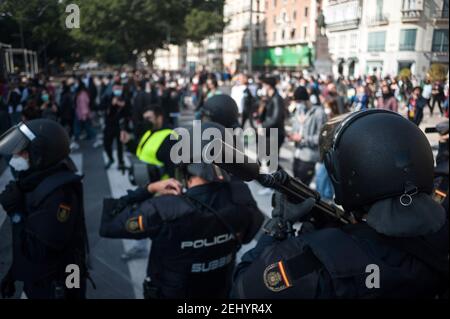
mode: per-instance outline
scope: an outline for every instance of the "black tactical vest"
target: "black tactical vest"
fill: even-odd
[[[87,239],[84,218],[83,198],[81,182],[81,177],[70,171],[61,171],[47,177],[32,191],[25,194],[25,212],[22,212],[22,218],[16,222],[13,221],[13,259],[12,272],[15,279],[34,284],[46,284],[54,280],[61,280],[65,275],[65,269],[68,264],[76,264],[80,266],[81,274],[86,273],[86,261]],[[52,203],[56,191],[64,192],[65,203]],[[73,224],[67,225],[64,221],[70,217],[74,219]],[[57,205],[57,209],[48,210],[53,205]],[[50,227],[58,227],[50,232]],[[37,241],[39,247],[34,246]],[[31,251],[34,256],[29,256]],[[64,245],[60,244],[63,239]]]
[[[234,268],[236,251],[241,247],[238,239],[248,228],[250,220],[246,210],[246,205],[249,201],[253,201],[248,191],[242,192],[241,188],[231,187],[226,182],[222,185],[216,185],[217,189],[211,192],[211,197],[208,201],[212,206],[215,213],[185,197],[167,198],[163,197],[155,198],[153,202],[162,219],[168,221],[156,238],[153,239],[148,268],[148,273],[152,283],[160,289],[160,297],[167,298],[227,298],[231,285],[231,276]]]

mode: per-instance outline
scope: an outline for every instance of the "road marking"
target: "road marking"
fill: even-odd
[[[13,178],[11,171],[9,167],[6,167],[4,171],[1,175],[0,180],[0,193],[3,192],[3,191],[5,187]],[[2,226],[7,217],[6,213],[1,205],[0,206],[0,230]]]
[[[113,164],[109,170],[107,170],[108,181],[110,186],[112,198],[118,198],[127,194],[127,190],[135,189],[136,187],[129,183],[128,172],[123,173],[117,169],[117,164]],[[147,262],[148,258],[143,259],[130,260],[127,263],[136,299],[143,299],[143,295],[142,284],[146,276]],[[136,244],[136,240],[123,239],[122,242],[124,247],[124,251],[127,251]],[[125,152],[124,157],[125,165],[130,165],[130,163]],[[106,154],[103,154],[105,164],[108,162]],[[149,240],[149,245],[151,245],[151,241]],[[118,162],[116,158],[115,163]],[[114,154],[115,158],[116,154]]]

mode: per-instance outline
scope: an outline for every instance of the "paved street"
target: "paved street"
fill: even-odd
[[[100,238],[98,234],[103,198],[108,197],[119,197],[132,187],[128,180],[127,173],[123,174],[114,166],[108,171],[103,170],[106,159],[102,148],[95,148],[91,146],[92,142],[82,142],[80,149],[71,155],[79,170],[84,176],[84,196],[87,228],[90,243],[91,257],[90,263],[92,268],[91,274],[97,286],[97,290],[93,290],[89,285],[88,292],[88,298],[142,298],[142,287],[146,266],[146,259],[141,259],[125,263],[120,260],[120,255],[134,243],[129,240],[114,240]],[[11,227],[2,208],[0,208],[0,279],[5,274],[11,261]],[[260,208],[265,214],[270,215],[270,195],[257,195],[261,187],[252,181],[249,185]],[[286,143],[281,152],[281,165],[290,171],[293,159],[292,152],[293,144]],[[12,177],[5,163],[1,163],[0,189],[1,191]],[[181,126],[187,126],[193,118],[193,112],[185,112],[181,119]],[[441,119],[437,116],[430,118],[427,113],[423,127],[430,126],[436,123]],[[430,143],[437,144],[437,135],[429,135]],[[253,246],[254,242],[242,248],[243,252]],[[21,292],[18,288],[17,297],[21,298]]]

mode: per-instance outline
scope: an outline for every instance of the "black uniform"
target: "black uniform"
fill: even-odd
[[[155,298],[227,298],[231,285],[231,276],[234,268],[235,256],[240,244],[250,242],[261,226],[263,218],[254,201],[248,188],[244,183],[238,181],[227,183],[211,183],[188,189],[185,195],[177,196],[170,195],[155,197],[142,202],[129,205],[116,216],[112,218],[106,201],[100,234],[104,237],[141,239],[150,237],[153,241],[147,272],[151,280],[152,293],[150,297]]]
[[[11,181],[0,195],[0,203],[11,219],[13,230],[13,262],[10,270],[1,283],[1,292],[4,297],[13,297],[15,290],[14,281],[24,281],[24,290],[28,298],[83,298],[85,294],[85,280],[88,276],[86,264],[87,240],[84,217],[81,177],[75,174],[76,167],[69,157],[69,137],[63,127],[54,121],[43,119],[36,119],[25,123],[21,123],[11,128],[0,137],[0,154],[14,155],[9,163],[17,172],[17,180]]]
[[[322,128],[321,154],[336,193],[334,200],[355,218],[347,224],[332,228],[323,228],[278,242],[264,235],[255,249],[245,255],[235,278],[234,296],[245,298],[432,298],[445,293],[448,288],[449,246],[447,217],[443,208],[432,199],[433,179],[433,156],[430,145],[422,131],[415,125],[396,113],[383,110],[370,110],[353,113],[346,117],[335,118]],[[301,212],[301,204],[292,203],[286,196],[284,202],[275,202],[274,216],[291,216],[296,212]],[[316,223],[303,211],[299,220]],[[409,140],[415,140],[413,147]]]
[[[36,172],[18,180],[18,187],[23,191],[25,202],[25,207],[23,211],[10,214],[13,228],[13,262],[9,274],[9,279],[24,282],[24,291],[28,298],[50,299],[57,298],[85,298],[85,283],[87,274],[86,263],[86,232],[84,224],[84,217],[81,178],[62,163],[42,172]],[[67,274],[66,267],[71,264],[76,264],[80,270],[80,288],[67,289],[65,283]]]
[[[394,238],[381,235],[364,223],[337,228],[332,228],[320,230],[281,242],[265,238],[254,251],[248,252],[243,258],[235,277],[233,296],[240,298],[278,298],[287,299],[291,298],[314,299],[347,298],[432,298],[445,291],[447,284],[444,275],[439,273],[444,270],[438,265],[431,265],[408,252],[408,246],[415,245],[418,250],[428,251],[429,256],[424,258],[442,262],[445,267],[448,251],[448,223],[439,232],[423,238]],[[378,265],[380,277],[379,288],[369,288],[366,284],[369,274],[368,265]]]

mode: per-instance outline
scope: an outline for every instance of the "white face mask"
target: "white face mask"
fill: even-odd
[[[25,171],[29,169],[30,167],[28,160],[20,156],[14,155],[11,159],[9,163],[10,166],[16,171]]]

